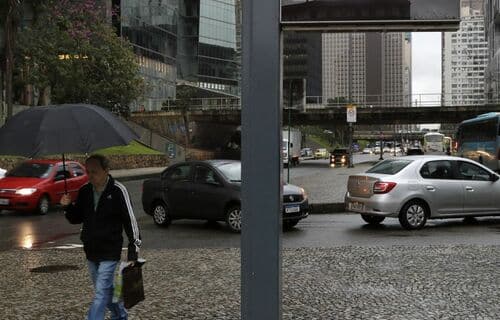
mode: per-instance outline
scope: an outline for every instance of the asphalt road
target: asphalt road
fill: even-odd
[[[465,224],[461,219],[441,220],[430,220],[422,231],[410,231],[402,230],[397,219],[386,219],[381,227],[372,227],[365,224],[357,214],[336,214],[312,215],[299,223],[297,227],[283,234],[283,246],[292,248],[305,247],[330,247],[351,245],[362,246],[374,246],[450,244],[500,244],[500,217],[480,218],[474,223]],[[152,218],[143,212],[141,202],[142,180],[124,182],[130,193],[138,222],[143,238],[145,247],[157,249],[168,248],[195,248],[238,247],[240,243],[240,235],[231,233],[222,222],[211,226],[203,221],[175,221],[169,228],[159,228],[152,222]],[[80,226],[70,225],[65,219],[61,211],[56,209],[45,216],[24,213],[4,212],[0,213],[0,252],[16,248],[42,248],[66,245],[80,245],[79,234]],[[324,170],[327,160],[305,160],[301,166],[291,169],[291,178],[315,173],[320,170]],[[374,156],[359,155],[357,161],[370,161]]]
[[[500,245],[500,217],[480,218],[473,223],[465,223],[461,219],[439,220],[431,220],[422,231],[407,231],[402,229],[396,219],[388,219],[379,227],[368,226],[356,214],[324,214],[322,215],[312,215],[298,224],[296,228],[283,233],[283,246],[291,248],[310,247],[324,248],[342,246],[386,246],[401,245],[406,246],[460,244]],[[31,249],[64,246],[79,246],[79,226],[69,225],[60,211],[53,211],[45,216],[39,216],[5,212],[0,215],[0,252],[17,248]],[[238,247],[240,243],[240,235],[231,233],[223,223],[211,225],[203,221],[176,221],[167,228],[156,227],[150,216],[145,215],[140,209],[135,211],[143,239],[143,248],[156,249],[197,248],[221,248]],[[133,190],[129,183],[129,188]]]

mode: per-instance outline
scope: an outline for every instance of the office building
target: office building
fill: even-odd
[[[466,105],[479,105],[484,104],[485,92],[485,73],[488,63],[488,44],[485,38],[483,0],[461,0],[461,21],[459,30],[456,32],[449,32],[443,33],[442,38],[442,104],[447,106]]]

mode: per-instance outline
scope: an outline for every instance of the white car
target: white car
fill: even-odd
[[[0,168],[0,179],[4,177],[6,173],[7,170]]]
[[[364,148],[362,151],[363,154],[372,154],[372,152],[373,152],[371,148]]]

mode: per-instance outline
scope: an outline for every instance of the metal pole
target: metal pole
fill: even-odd
[[[349,159],[348,168],[352,168],[354,167],[353,160],[353,152],[352,148],[353,140],[353,126],[352,122],[349,122],[349,129],[348,127],[349,133]]]
[[[382,132],[381,130],[380,139],[380,153],[379,160],[383,160],[383,145]]]
[[[251,0],[242,2],[243,11],[242,54],[242,183],[242,223],[241,246],[241,320],[252,320],[281,319],[281,260],[282,166],[282,106],[281,102],[282,88],[282,75],[281,71],[282,61],[282,36],[280,32],[280,0]]]
[[[397,136],[396,138],[397,132],[397,124],[394,125],[394,130],[393,145],[394,143],[393,148],[393,153],[395,157],[397,156],[396,151],[396,146]]]
[[[349,67],[348,74],[348,78],[349,76],[348,83],[348,103],[352,105],[352,61],[353,57],[352,50],[352,33],[349,33],[348,41],[349,39],[348,56],[349,62],[348,69]],[[348,151],[349,160],[348,163],[348,168],[352,168],[354,167],[353,162],[353,157],[352,153],[353,153],[352,147],[353,139],[353,126],[351,122],[349,122],[348,127],[349,142]]]
[[[293,105],[292,101],[293,97],[292,88],[292,81],[290,78],[289,83],[289,100],[288,121],[288,142],[287,149],[288,153],[287,174],[287,183],[291,182],[290,181],[290,166],[292,162],[290,160],[292,159],[290,158],[291,154],[290,150],[291,148],[291,142],[290,138],[291,132],[290,133],[291,127],[290,129],[291,123],[291,109]]]

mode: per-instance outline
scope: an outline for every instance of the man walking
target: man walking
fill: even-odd
[[[129,195],[124,185],[114,180],[109,173],[109,160],[101,155],[92,155],[86,161],[86,167],[90,182],[80,188],[76,202],[71,203],[71,197],[66,194],[62,197],[60,203],[65,209],[65,216],[71,224],[82,224],[81,239],[83,243],[90,275],[94,285],[95,295],[87,316],[87,320],[104,320],[107,307],[112,313],[112,319],[127,320],[127,313],[122,303],[112,303],[114,274],[121,257],[123,240],[122,233],[124,229],[129,240],[128,251],[128,261],[137,261],[139,248],[141,242],[138,227],[133,211]]]

